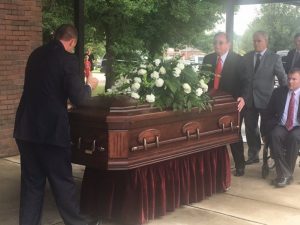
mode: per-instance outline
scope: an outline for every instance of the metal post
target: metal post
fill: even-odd
[[[78,31],[78,40],[75,52],[79,59],[79,65],[82,78],[83,80],[84,78],[84,0],[74,0],[74,23]]]
[[[233,48],[233,43],[234,29],[234,0],[227,0],[226,3],[226,32],[228,35],[232,43],[231,48]]]

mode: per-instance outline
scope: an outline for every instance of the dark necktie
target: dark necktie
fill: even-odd
[[[262,54],[258,53],[256,55],[256,60],[254,70],[254,72],[256,72],[260,64],[260,61],[261,55]]]
[[[291,68],[297,67],[297,63],[299,59],[299,52],[297,51],[295,51],[295,55],[294,55],[292,64]]]
[[[293,126],[294,115],[295,101],[295,92],[293,92],[292,91],[291,96],[288,108],[288,113],[286,122],[285,126],[288,131],[292,130]]]
[[[222,61],[220,55],[217,60],[216,68],[215,69],[214,84],[214,89],[217,90],[219,88],[219,84],[222,70]]]

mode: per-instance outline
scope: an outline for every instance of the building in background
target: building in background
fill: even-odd
[[[42,44],[42,5],[41,0],[13,0],[1,0],[0,5],[0,89],[0,157],[10,156],[18,153],[13,136],[13,132],[15,113],[23,90],[24,74],[27,59],[31,51]]]

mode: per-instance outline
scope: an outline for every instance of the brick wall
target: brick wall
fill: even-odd
[[[42,23],[41,0],[0,0],[0,157],[14,155],[18,153],[14,140],[12,137],[15,114],[23,88],[24,72],[27,59],[32,50],[42,44]]]

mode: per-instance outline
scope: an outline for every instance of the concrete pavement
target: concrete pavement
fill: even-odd
[[[252,224],[257,225],[265,224],[270,225],[296,225],[300,224],[300,168],[296,166],[294,183],[284,188],[275,188],[270,184],[271,180],[275,175],[275,171],[271,171],[269,177],[265,180],[261,178],[261,162],[256,164],[247,166],[245,176],[241,177],[232,177],[232,182],[231,189],[225,193],[217,194],[201,202],[192,205],[184,206],[169,214],[161,218],[149,222],[148,225],[221,225],[248,225]],[[0,225],[18,225],[19,192],[20,170],[19,156],[0,159]],[[64,225],[58,213],[49,187],[47,187],[45,199],[43,219],[43,225]],[[79,191],[84,168],[83,166],[74,165],[73,169],[76,182]],[[115,224],[105,222],[104,225],[113,225]]]

